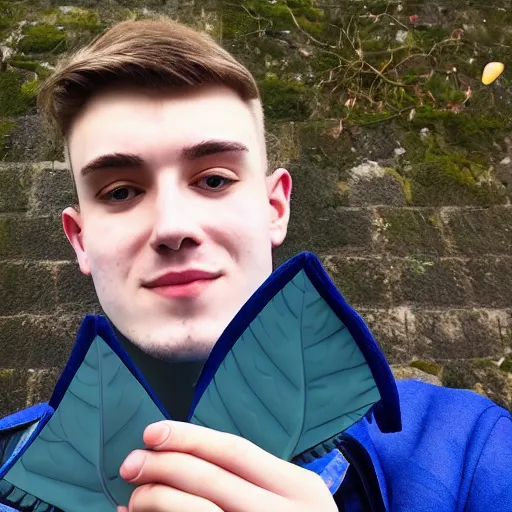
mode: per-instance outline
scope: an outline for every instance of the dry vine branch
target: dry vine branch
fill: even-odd
[[[326,43],[320,41],[315,38],[300,26],[295,17],[295,16],[290,8],[286,4],[285,6],[286,8],[290,14],[295,25],[299,30],[300,31],[313,42],[323,47],[334,48],[336,48],[336,46],[332,46]]]

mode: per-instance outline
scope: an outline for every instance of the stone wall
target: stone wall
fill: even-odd
[[[512,63],[512,8],[509,0],[471,7],[467,2],[357,1],[315,2],[311,0],[177,1],[154,0],[0,1],[0,314],[0,415],[47,398],[66,360],[84,313],[100,313],[91,281],[80,274],[60,224],[60,210],[74,202],[73,188],[60,141],[53,141],[40,122],[34,106],[38,85],[48,75],[62,53],[82,45],[115,21],[166,14],[207,31],[254,71],[265,101],[271,165],[288,166],[294,179],[290,233],[284,246],[276,251],[276,265],[300,251],[309,250],[318,255],[348,301],[364,315],[399,377],[417,375],[448,386],[471,388],[512,409],[512,297],[512,74],[510,66],[496,83],[486,88],[478,81],[484,64],[491,59]]]

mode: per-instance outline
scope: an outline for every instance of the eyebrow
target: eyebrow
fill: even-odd
[[[207,140],[196,144],[182,148],[180,152],[180,159],[185,160],[192,161],[209,156],[222,153],[235,152],[241,153],[250,151],[244,144],[238,142],[222,140]],[[144,167],[145,163],[143,158],[136,154],[128,153],[112,153],[97,157],[82,168],[80,172],[81,176],[86,176],[96,171],[111,168],[126,168],[139,169]]]

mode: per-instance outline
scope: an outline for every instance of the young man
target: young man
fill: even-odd
[[[121,22],[61,65],[41,90],[39,104],[43,112],[58,125],[66,140],[80,208],[67,208],[62,215],[64,231],[76,253],[81,272],[92,277],[101,306],[117,332],[117,336],[175,420],[186,419],[195,382],[206,358],[231,319],[272,272],[272,248],[284,242],[290,213],[291,176],[284,168],[267,173],[263,112],[257,87],[250,73],[208,37],[169,20]],[[129,511],[294,512],[333,512],[337,510],[444,511],[512,510],[512,421],[508,412],[472,393],[410,383],[399,385],[403,430],[395,434],[381,434],[370,417],[359,422],[353,429],[359,448],[351,463],[354,473],[342,482],[333,498],[324,481],[311,471],[275,457],[241,438],[187,423],[166,422],[150,425],[143,438],[149,449],[132,452],[120,469],[121,477],[138,485],[130,500]]]

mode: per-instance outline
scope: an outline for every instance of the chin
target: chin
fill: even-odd
[[[200,324],[188,323],[178,320],[168,321],[160,329],[156,329],[151,332],[140,331],[141,336],[137,336],[142,342],[139,346],[145,351],[157,357],[171,361],[191,361],[206,360],[220,336],[231,319],[227,322],[203,320]]]

